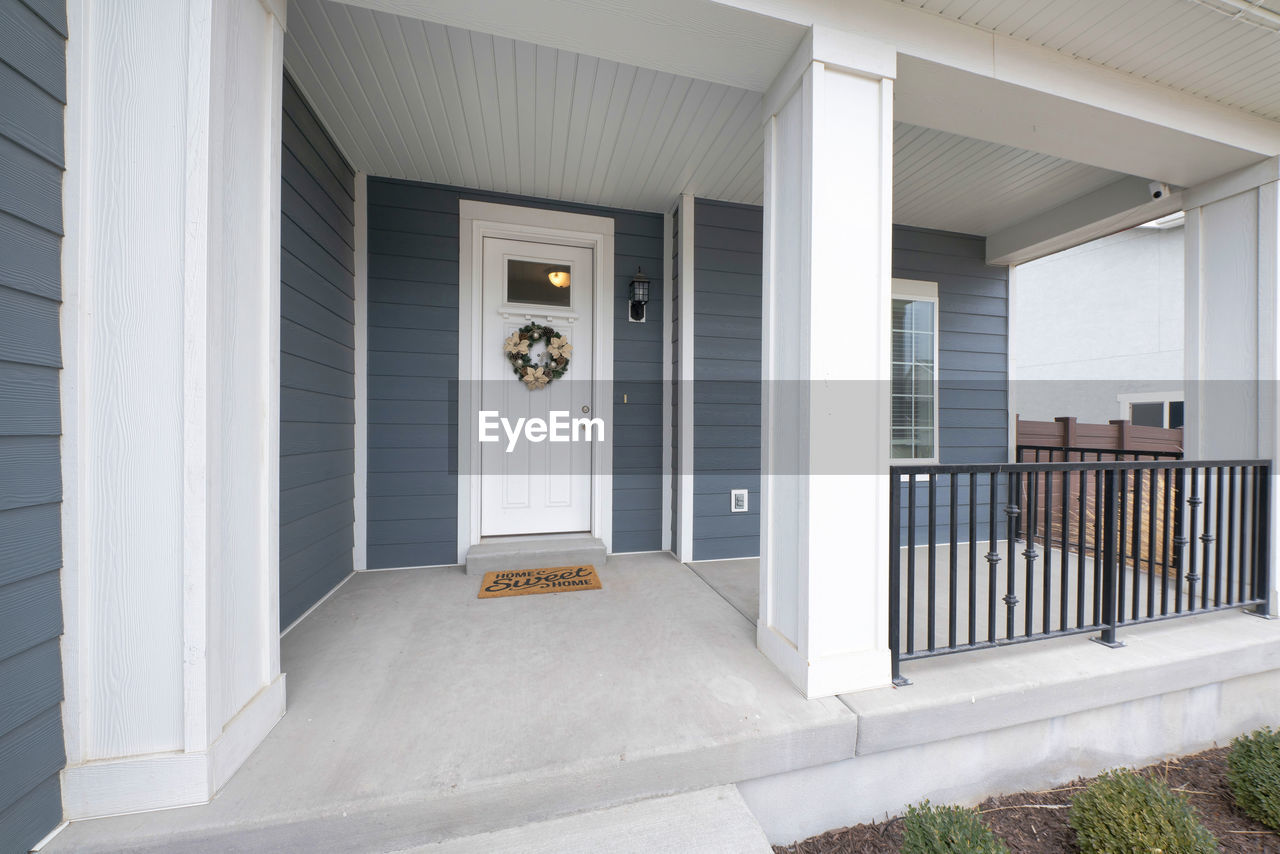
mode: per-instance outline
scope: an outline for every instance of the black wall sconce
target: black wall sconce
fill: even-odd
[[[646,307],[649,297],[649,287],[650,279],[644,275],[641,268],[637,268],[637,272],[631,280],[629,288],[629,311],[628,318],[630,322],[646,322]]]

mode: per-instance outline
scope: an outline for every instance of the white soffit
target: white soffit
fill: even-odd
[[[987,235],[1121,179],[1123,174],[1048,155],[899,122],[895,124],[894,157],[894,223],[972,234]]]
[[[760,94],[746,89],[647,69],[559,49],[324,0],[292,0],[285,44],[285,64],[357,172],[640,210],[663,211],[680,192],[751,204],[762,203],[763,134],[760,123]]]
[[[1110,170],[1182,186],[1190,186],[1265,159],[1262,154],[1088,104],[913,57],[900,56],[895,91],[895,116],[903,121],[966,136],[1040,152]]]
[[[705,0],[467,0],[341,0],[352,5],[486,33],[642,67],[660,68],[673,73],[759,92],[765,91],[804,38],[806,26]]]
[[[285,64],[354,168],[368,174],[636,210],[665,211],[680,193],[748,204],[762,204],[763,156],[759,93],[525,42],[325,0],[292,0],[285,44]],[[900,122],[895,124],[894,222],[973,234],[989,234],[1117,180],[1122,174],[1059,157]]]
[[[1249,20],[1251,16],[1261,18],[1280,11],[1280,3],[1268,0],[1037,0],[891,0],[906,6],[919,9],[987,31],[1014,38],[1198,97],[1274,120],[1280,119],[1280,35],[1272,28]],[[1247,7],[1262,8],[1261,16]]]

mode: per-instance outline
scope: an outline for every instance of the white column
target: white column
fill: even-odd
[[[896,55],[890,47],[838,31],[814,27],[765,97],[765,200],[761,596],[757,636],[759,648],[810,698],[888,685],[891,673],[887,639],[888,486],[891,269],[892,103]]]
[[[1187,190],[1185,309],[1186,422],[1184,444],[1189,459],[1264,458],[1275,462],[1280,455],[1280,412],[1276,387],[1280,374],[1280,318],[1277,299],[1280,281],[1280,159],[1271,158],[1256,165]],[[1280,481],[1274,467],[1271,482],[1271,613],[1275,613],[1280,597],[1280,573],[1277,569],[1277,491]]]
[[[283,3],[278,0],[143,0],[122,4],[69,2],[70,51],[66,207],[64,338],[64,663],[68,765],[62,781],[66,816],[71,819],[205,802],[228,779],[284,712],[284,683],[279,660],[278,583],[279,192]]]

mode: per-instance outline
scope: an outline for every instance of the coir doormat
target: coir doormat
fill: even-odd
[[[484,576],[478,599],[584,590],[601,590],[601,583],[593,565],[585,565],[488,572]]]

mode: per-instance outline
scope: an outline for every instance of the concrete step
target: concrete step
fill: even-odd
[[[598,570],[605,565],[606,551],[603,541],[586,533],[552,537],[526,538],[502,538],[484,541],[470,548],[466,557],[466,574],[471,575],[482,575],[489,572],[564,566],[594,565]]]
[[[478,835],[464,837],[402,850],[401,854],[500,854],[507,851],[523,854],[721,854],[770,854],[772,850],[762,829],[734,786],[722,786],[694,792],[659,798]]]

